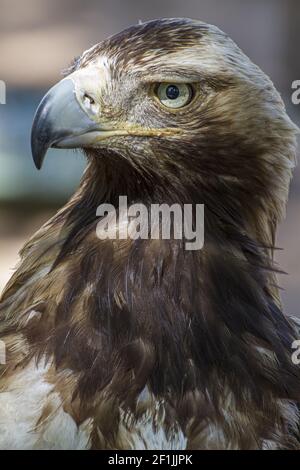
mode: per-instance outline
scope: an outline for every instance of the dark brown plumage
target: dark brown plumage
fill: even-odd
[[[300,398],[300,371],[291,361],[291,345],[297,334],[294,323],[282,313],[272,257],[277,223],[283,216],[295,154],[296,128],[287,117],[282,101],[268,78],[217,28],[197,21],[176,19],[154,21],[132,27],[92,48],[75,61],[68,73],[78,97],[83,89],[89,100],[94,123],[101,119],[101,130],[118,129],[118,133],[82,146],[89,162],[79,189],[68,204],[28,242],[21,254],[22,262],[5,290],[1,304],[1,337],[7,345],[8,362],[0,381],[0,428],[9,425],[0,445],[25,448],[163,448],[216,449],[299,448],[297,404]],[[201,251],[186,251],[182,240],[99,240],[96,235],[96,208],[105,201],[117,206],[119,195],[128,195],[128,203],[205,204],[205,245]],[[159,82],[187,82],[193,85],[195,95],[190,104],[176,111],[165,108],[153,97],[153,84]],[[65,146],[59,139],[55,123],[46,128],[43,120],[43,136],[32,141],[36,163],[40,165],[47,146]],[[11,414],[1,411],[5,400],[12,401],[12,412],[21,423],[15,435]],[[16,384],[23,382],[23,400],[15,397]],[[35,122],[35,130],[43,118],[43,107]]]

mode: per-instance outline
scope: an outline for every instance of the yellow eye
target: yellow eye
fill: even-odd
[[[163,105],[167,107],[175,109],[183,107],[190,103],[193,95],[193,90],[191,84],[182,84],[162,83],[157,86],[156,92],[157,96]]]

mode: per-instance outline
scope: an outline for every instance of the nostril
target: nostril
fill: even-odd
[[[85,93],[84,93],[83,97],[83,101],[85,105],[90,106],[95,104],[95,101],[89,94]]]

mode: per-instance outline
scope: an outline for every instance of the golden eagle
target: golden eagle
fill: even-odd
[[[38,108],[32,131],[33,158],[39,169],[49,147],[82,149],[89,162],[80,186],[68,204],[30,239],[21,252],[21,263],[5,289],[1,302],[0,336],[7,349],[7,364],[3,365],[0,381],[0,447],[33,449],[288,449],[299,448],[298,405],[300,398],[300,369],[291,361],[292,343],[297,337],[297,327],[281,310],[273,259],[276,227],[284,212],[295,154],[297,128],[288,117],[281,99],[268,77],[246,57],[230,38],[214,26],[188,19],[161,19],[133,26],[91,48],[74,61],[63,80],[51,89]],[[205,204],[205,242],[202,250],[185,250],[183,239],[100,239],[96,233],[98,205],[105,203],[117,207],[119,195],[126,195],[130,204]]]

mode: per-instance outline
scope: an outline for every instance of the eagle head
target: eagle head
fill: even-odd
[[[218,211],[218,216],[243,219],[244,228],[261,241],[269,245],[274,242],[274,234],[277,221],[283,214],[295,155],[296,128],[288,117],[281,99],[270,80],[237,46],[230,38],[216,27],[199,21],[184,19],[161,19],[133,26],[89,49],[76,59],[64,79],[51,89],[42,101],[37,111],[32,132],[32,151],[36,167],[40,168],[48,147],[84,149],[91,163],[91,177],[94,181],[101,174],[101,186],[111,186],[136,200],[147,197],[154,201],[201,202]]]

